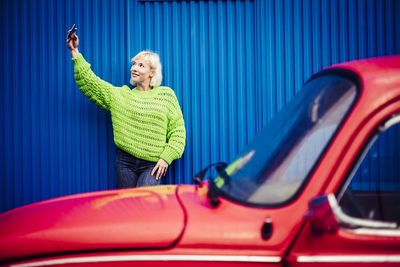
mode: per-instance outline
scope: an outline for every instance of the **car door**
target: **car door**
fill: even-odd
[[[329,199],[336,203],[336,207],[330,205],[329,210],[320,209],[325,214],[321,217],[325,224],[317,231],[311,220],[307,220],[288,254],[287,260],[288,266],[400,266],[400,141],[400,121],[399,104],[397,103],[382,109],[370,122],[365,124],[351,143],[357,145],[357,138],[364,140],[360,148],[354,149],[354,155],[339,160],[338,170],[341,163],[350,165],[340,183],[336,184],[334,176],[332,184],[328,185],[325,194],[332,193]],[[322,204],[321,198],[313,201],[318,205]],[[361,137],[363,133],[368,133],[366,137]],[[346,153],[351,153],[352,149],[350,147]],[[311,210],[309,214],[315,214],[315,210]]]

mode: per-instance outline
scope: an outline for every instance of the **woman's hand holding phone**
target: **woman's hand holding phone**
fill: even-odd
[[[79,43],[79,39],[77,35],[76,34],[77,29],[75,23],[69,31],[68,30],[67,40],[67,44],[73,58],[74,58],[79,54],[78,47]]]

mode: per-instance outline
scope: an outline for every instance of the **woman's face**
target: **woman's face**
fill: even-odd
[[[151,79],[154,75],[154,70],[151,69],[150,64],[145,60],[140,58],[135,60],[131,68],[131,80],[138,84],[145,84],[151,80]]]

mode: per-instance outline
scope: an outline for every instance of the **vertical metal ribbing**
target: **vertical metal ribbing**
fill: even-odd
[[[2,129],[4,129],[3,134],[2,150],[4,162],[2,165],[2,172],[3,176],[2,181],[3,191],[0,195],[3,195],[1,207],[6,210],[12,208],[17,205],[14,202],[14,196],[13,192],[14,188],[14,180],[7,177],[14,177],[12,172],[13,170],[13,141],[12,118],[12,89],[12,82],[11,71],[4,71],[2,75],[3,78],[1,82],[3,87],[2,91],[3,101],[1,106],[2,116]],[[11,17],[11,7],[12,3],[8,2],[2,2],[1,8],[4,28],[4,34],[9,38],[4,38],[3,47],[3,51],[7,51],[7,53],[3,53],[3,63],[7,68],[11,68],[11,56],[14,51],[11,41],[12,24]]]
[[[164,84],[173,88],[182,107],[187,129],[187,144],[183,158],[174,162],[164,182],[169,184],[192,183],[194,174],[211,162],[231,160],[247,143],[258,132],[300,91],[303,84],[314,72],[330,64],[360,58],[400,53],[400,3],[394,0],[330,0],[308,1],[303,0],[167,1],[152,2],[120,0],[49,1],[1,0],[1,22],[4,27],[4,40],[1,44],[2,57],[5,70],[1,73],[0,142],[0,211],[52,197],[81,192],[115,188],[114,171],[115,149],[110,115],[94,105],[80,93],[74,81],[72,62],[65,43],[65,31],[75,22],[78,26],[78,33],[81,39],[80,49],[97,75],[116,85],[129,84],[130,59],[141,50],[150,49],[159,53],[163,64]],[[388,143],[398,143],[398,134],[391,134],[377,149],[378,153],[394,153]],[[360,186],[371,187],[370,180],[360,177]]]

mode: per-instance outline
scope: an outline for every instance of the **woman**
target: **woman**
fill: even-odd
[[[121,87],[116,87],[102,80],[93,73],[90,67],[78,50],[79,40],[76,34],[69,31],[67,41],[74,65],[74,73],[76,82],[82,93],[98,106],[111,112],[114,140],[117,147],[115,170],[118,188],[124,188],[140,186],[159,185],[161,177],[165,175],[172,161],[181,157],[185,146],[185,128],[182,113],[177,99],[172,89],[160,86],[162,78],[159,56],[153,52],[143,51],[138,54],[132,59],[131,76],[131,84],[137,87],[132,89],[125,85]]]

